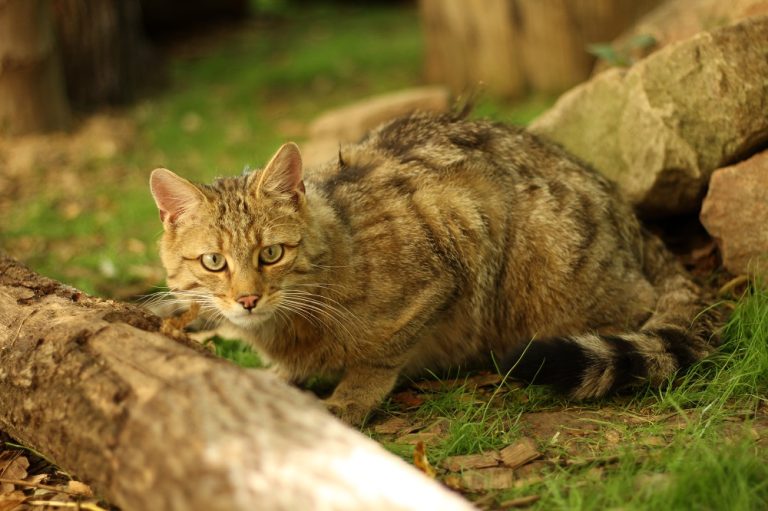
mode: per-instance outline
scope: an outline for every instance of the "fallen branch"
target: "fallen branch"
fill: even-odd
[[[369,439],[338,422],[311,398],[263,371],[247,370],[213,357],[193,343],[178,342],[159,334],[160,319],[130,305],[97,299],[32,272],[10,258],[0,255],[0,429],[39,451],[93,487],[103,497],[126,511],[154,509],[181,510],[309,509],[318,510],[469,510],[470,504],[394,456]]]

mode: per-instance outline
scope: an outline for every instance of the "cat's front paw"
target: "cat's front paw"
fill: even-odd
[[[362,426],[365,422],[371,412],[370,408],[354,401],[348,400],[338,400],[332,398],[324,399],[324,404],[329,411],[346,423],[356,427]]]

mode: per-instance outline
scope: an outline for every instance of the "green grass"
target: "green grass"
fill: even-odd
[[[650,389],[633,397],[617,397],[586,404],[569,404],[542,387],[477,389],[465,384],[447,386],[438,392],[424,395],[425,401],[417,411],[402,415],[427,426],[447,417],[449,424],[443,434],[427,441],[427,453],[431,463],[437,467],[448,456],[498,450],[524,436],[533,436],[549,464],[539,472],[541,480],[495,494],[495,502],[532,495],[541,497],[533,509],[591,510],[600,509],[656,510],[721,509],[748,510],[765,509],[768,504],[768,423],[765,416],[768,400],[768,291],[754,286],[739,299],[724,331],[722,348],[664,391]],[[563,424],[565,435],[549,437],[524,428],[526,414],[541,412],[556,413],[574,412],[583,417],[577,424]],[[413,445],[368,431],[390,451],[408,460],[413,456]],[[390,402],[385,408],[385,414],[404,414]],[[572,466],[562,465],[563,460],[592,460]],[[567,436],[568,431],[576,431],[572,438]]]
[[[768,291],[758,286],[752,286],[740,299],[724,329],[723,344],[716,354],[708,358],[691,371],[679,384],[659,396],[658,407],[663,408],[680,409],[697,405],[702,411],[702,421],[717,420],[719,415],[730,408],[753,409],[763,401],[768,393]]]
[[[249,368],[260,368],[264,366],[258,354],[248,345],[236,339],[224,339],[219,337],[215,337],[207,342],[213,343],[216,355],[232,361],[242,367]]]
[[[535,493],[542,496],[536,507],[542,509],[581,510],[609,509],[644,510],[689,510],[696,509],[719,510],[761,510],[768,504],[768,465],[765,461],[767,450],[755,446],[747,440],[725,443],[700,441],[693,443],[681,438],[662,452],[652,456],[642,456],[630,448],[623,453],[617,466],[598,469],[594,466],[571,470],[555,471],[541,483],[525,490],[508,492],[503,498],[508,498]]]

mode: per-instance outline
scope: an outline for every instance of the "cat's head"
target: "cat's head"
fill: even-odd
[[[247,328],[258,324],[279,312],[280,305],[292,286],[300,286],[310,265],[306,254],[302,254],[302,239],[306,224],[306,202],[300,153],[296,144],[288,143],[281,147],[263,170],[239,177],[218,179],[211,185],[196,185],[166,169],[157,169],[152,172],[150,180],[151,191],[159,210],[164,232],[160,245],[161,258],[166,269],[168,285],[177,295],[197,301],[209,313],[219,313],[236,325]]]

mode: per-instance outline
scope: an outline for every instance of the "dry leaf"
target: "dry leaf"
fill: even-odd
[[[424,398],[411,390],[406,390],[392,395],[392,401],[406,409],[411,409],[420,407],[424,402]]]
[[[26,499],[25,495],[20,491],[15,491],[11,492],[5,493],[0,493],[0,511],[11,511],[19,507],[21,503]]]
[[[79,481],[69,480],[66,487],[66,491],[72,494],[88,497],[92,497],[94,496],[93,492],[89,486]]]
[[[176,337],[182,332],[186,326],[198,317],[200,309],[199,303],[195,302],[191,302],[190,308],[188,310],[177,316],[169,317],[164,319],[161,326],[161,333],[171,337]]]
[[[621,441],[621,436],[619,432],[615,430],[608,430],[604,435],[606,440],[608,444],[613,445],[618,445]]]
[[[448,487],[454,490],[462,490],[463,488],[461,478],[458,474],[449,474],[442,479],[442,482]]]
[[[419,469],[429,477],[434,479],[436,475],[436,471],[432,466],[427,458],[425,444],[422,442],[418,442],[416,445],[413,456],[414,463],[415,467]]]
[[[447,457],[441,463],[443,467],[452,472],[458,472],[462,470],[495,467],[498,465],[500,458],[499,453],[493,451],[483,453],[470,455],[460,455]]]
[[[393,416],[388,418],[382,423],[374,425],[373,428],[374,432],[380,434],[393,434],[398,433],[403,434],[411,432],[420,427],[411,423],[407,420],[400,417]]]
[[[534,440],[524,437],[517,442],[508,446],[501,450],[499,454],[504,465],[510,468],[517,468],[539,458],[541,454],[536,447]]]
[[[25,456],[21,456],[18,451],[6,451],[0,454],[0,478],[12,480],[22,480],[28,476],[26,470],[29,466],[29,462]],[[0,493],[5,493],[12,492],[15,488],[13,484],[9,483],[0,483]]]

